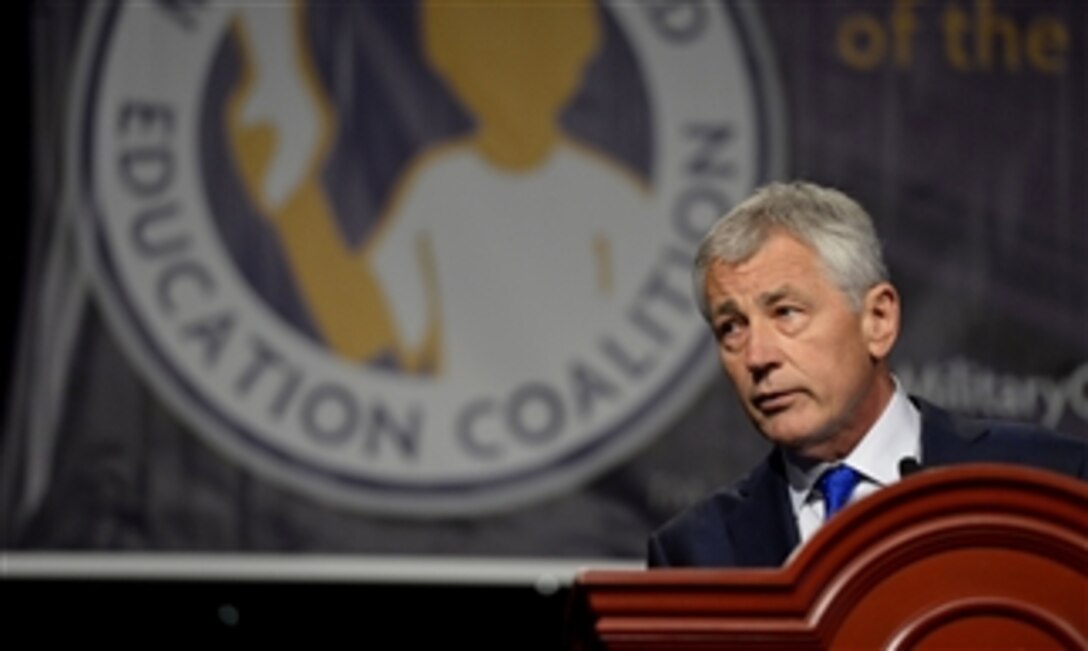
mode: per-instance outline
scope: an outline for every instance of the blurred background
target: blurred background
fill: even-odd
[[[641,567],[647,533],[715,487],[737,480],[768,451],[732,397],[690,296],[690,254],[711,221],[764,182],[797,177],[840,188],[865,205],[877,224],[906,318],[892,366],[908,391],[965,414],[1033,422],[1088,438],[1088,71],[1085,56],[1088,4],[988,0],[532,2],[37,2],[11,4],[8,31],[16,88],[9,153],[15,179],[6,241],[5,408],[0,440],[0,530],[6,581],[19,586],[22,621],[72,621],[109,630],[138,621],[234,632],[291,626],[378,627],[393,613],[419,609],[466,636],[487,625],[529,635],[540,648],[559,644],[570,585],[579,567]]]

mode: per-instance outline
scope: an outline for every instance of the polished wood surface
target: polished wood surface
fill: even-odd
[[[581,647],[616,649],[1088,649],[1088,484],[1053,474],[1019,467],[981,464],[923,471],[850,507],[825,526],[779,570],[724,570],[585,571],[579,578]]]

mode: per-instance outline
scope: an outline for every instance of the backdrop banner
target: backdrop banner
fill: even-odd
[[[647,532],[715,487],[735,481],[768,451],[732,394],[690,292],[693,249],[711,222],[763,183],[802,177],[847,191],[874,215],[904,308],[904,326],[892,364],[906,390],[964,414],[1029,421],[1088,439],[1088,73],[1085,50],[1088,5],[1076,0],[1028,3],[1003,0],[531,2],[42,2],[32,4],[34,151],[26,282],[3,431],[0,541],[6,549],[349,553],[359,555],[639,561]]]

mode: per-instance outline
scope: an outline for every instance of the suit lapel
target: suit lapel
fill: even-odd
[[[921,440],[922,454],[921,465],[926,466],[939,466],[966,462],[972,458],[972,442],[981,432],[969,428],[965,428],[948,412],[924,401],[915,398],[914,400],[922,415],[922,427]]]
[[[740,490],[743,497],[727,521],[727,529],[733,548],[737,565],[745,567],[781,566],[800,540],[790,507],[784,471],[779,454],[775,452],[757,470]]]

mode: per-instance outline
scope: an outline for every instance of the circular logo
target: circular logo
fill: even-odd
[[[752,17],[741,7],[703,3],[586,3],[147,3],[95,4],[88,22],[72,115],[72,180],[81,238],[109,324],[158,395],[210,444],[264,475],[326,500],[363,509],[417,516],[469,514],[506,509],[568,489],[631,455],[666,426],[706,382],[717,362],[689,293],[692,251],[711,222],[783,165],[770,65]]]

